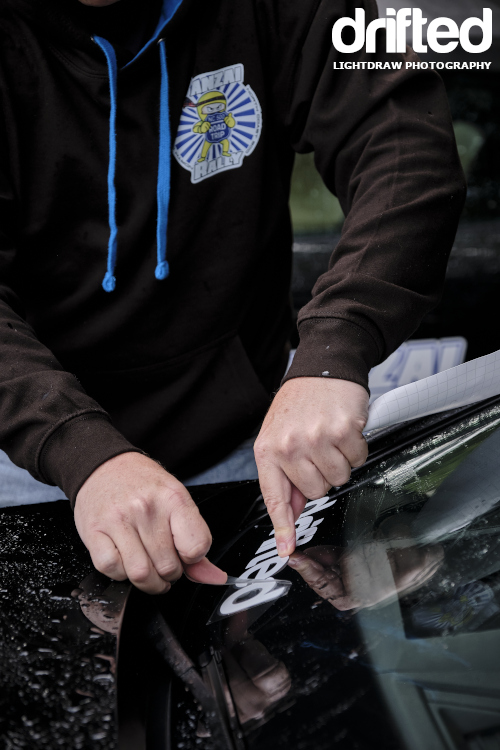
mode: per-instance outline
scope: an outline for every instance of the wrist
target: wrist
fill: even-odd
[[[291,365],[281,384],[294,379],[306,377],[343,380],[359,384],[369,395],[368,382],[369,370],[378,363],[380,357],[378,347],[372,335],[356,324],[343,319],[331,318],[309,318],[299,323],[300,342]]]
[[[113,426],[103,413],[85,413],[65,422],[53,431],[40,450],[38,459],[39,473],[44,481],[59,486],[69,499],[73,508],[79,490],[96,469],[107,461],[121,454],[129,452],[143,453],[135,447],[117,430]]]

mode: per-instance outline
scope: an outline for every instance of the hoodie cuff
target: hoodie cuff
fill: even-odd
[[[95,414],[91,413],[76,417],[64,423],[52,433],[45,443],[40,453],[39,462],[39,474],[45,482],[60,487],[74,508],[77,494],[86,480],[97,468],[108,460],[120,454],[128,452],[145,453],[132,445],[119,431],[115,429],[105,416],[99,413]]]
[[[334,318],[308,318],[299,324],[300,343],[295,354],[292,364],[282,381],[282,385],[288,380],[299,377],[324,377],[347,380],[363,386],[368,392],[368,376],[370,369],[378,363],[380,358],[378,347],[373,337],[361,327],[344,319]]]

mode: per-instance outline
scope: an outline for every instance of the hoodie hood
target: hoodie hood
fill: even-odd
[[[166,259],[168,218],[170,198],[171,152],[171,141],[167,53],[165,40],[161,38],[161,34],[180,6],[183,0],[163,0],[155,7],[160,16],[144,20],[154,30],[145,38],[128,61],[120,66],[115,45],[109,39],[92,33],[94,22],[97,29],[101,27],[99,13],[108,13],[108,21],[114,18],[107,11],[115,5],[99,8],[80,7],[78,0],[18,0],[15,8],[21,7],[31,20],[40,25],[57,41],[61,40],[66,45],[71,44],[94,53],[97,45],[106,62],[108,72],[110,95],[109,129],[108,198],[109,233],[107,266],[102,285],[105,292],[113,292],[116,286],[115,269],[119,247],[119,235],[116,217],[116,208],[119,197],[115,180],[117,152],[119,148],[119,133],[116,127],[119,92],[118,71],[131,65],[150,48],[156,44],[158,48],[158,64],[161,70],[161,83],[159,93],[159,144],[157,186],[157,264],[155,270],[155,279],[162,280],[169,276],[169,266]],[[129,13],[133,12],[134,0],[118,0],[127,4]]]
[[[93,48],[92,40],[87,32],[76,24],[72,15],[67,12],[68,3],[63,0],[18,0],[6,0],[6,4],[17,14],[22,15],[30,24],[38,26],[46,36],[50,38],[53,42],[61,44],[66,47],[71,47],[92,52]]]
[[[94,13],[99,20],[99,13],[106,14],[115,9],[118,4],[121,10],[125,4],[129,7],[130,14],[134,13],[134,5],[138,5],[135,0],[120,0],[116,5],[100,8],[80,5],[79,0],[5,0],[7,5],[43,30],[44,35],[49,36],[54,43],[70,48],[86,51],[96,58],[96,51],[91,38],[97,33],[108,39],[108,34],[102,32],[102,28],[91,29],[91,18]],[[148,25],[151,32],[149,37],[141,47],[140,53],[158,39],[164,28],[181,4],[182,0],[151,0],[146,5],[156,17],[154,21]],[[109,41],[115,41],[109,36]],[[140,10],[144,10],[143,3]]]
[[[111,43],[115,49],[120,67],[124,66],[134,58],[137,54],[155,35],[160,19],[163,6],[163,0],[150,0],[146,3],[142,3],[138,0],[120,0],[108,6],[98,7],[85,5],[78,0],[69,0],[65,11],[74,25],[92,38],[96,36],[103,37]]]

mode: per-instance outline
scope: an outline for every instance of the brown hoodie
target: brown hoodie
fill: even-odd
[[[340,243],[333,251],[330,270],[317,281],[313,299],[299,315],[300,346],[287,378],[306,376],[345,378],[367,386],[368,372],[413,332],[423,316],[438,301],[464,195],[464,182],[456,150],[445,93],[437,74],[415,70],[332,70],[341,59],[404,62],[415,54],[340,55],[331,46],[332,23],[363,5],[369,22],[376,15],[376,3],[339,0],[166,0],[151,41],[130,61],[119,57],[115,71],[105,42],[96,43],[64,13],[67,0],[4,0],[0,12],[0,447],[41,481],[59,485],[72,500],[93,469],[114,455],[134,448],[144,450],[182,478],[202,470],[222,458],[258,425],[283,374],[290,326],[289,298],[291,247],[288,195],[294,152],[314,151],[316,164],[327,186],[336,193],[347,216]],[[104,275],[117,281],[114,291],[106,292],[101,285]],[[110,123],[117,156],[110,171]],[[217,94],[210,110],[203,96]]]

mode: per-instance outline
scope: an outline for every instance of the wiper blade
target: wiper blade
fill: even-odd
[[[190,691],[202,709],[215,746],[219,750],[236,750],[231,730],[227,725],[223,718],[222,712],[216,698],[210,691],[196,669],[194,664],[179,643],[160,612],[156,612],[151,615],[146,626],[147,635],[150,641],[163,660]]]

